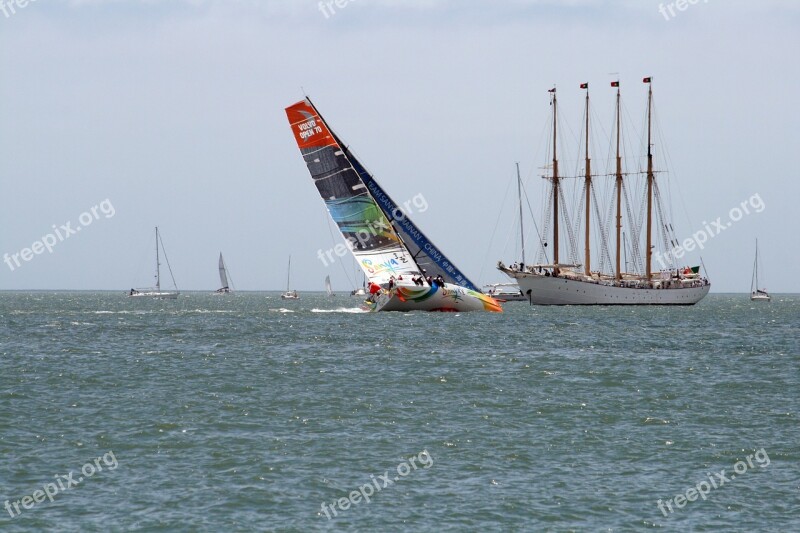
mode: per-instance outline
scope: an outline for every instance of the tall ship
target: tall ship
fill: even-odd
[[[549,91],[552,114],[552,159],[545,175],[547,189],[538,261],[533,264],[518,263],[508,266],[499,261],[498,269],[514,279],[531,304],[542,305],[694,305],[708,294],[711,285],[699,272],[701,267],[679,266],[675,261],[680,245],[667,214],[656,176],[653,148],[653,102],[652,77],[643,80],[648,86],[647,108],[646,167],[635,172],[627,172],[623,170],[620,82],[610,83],[616,89],[615,148],[614,172],[604,175],[593,175],[590,154],[590,103],[588,82],[580,85],[585,91],[585,123],[583,127],[585,150],[582,175],[570,177],[560,174],[558,134],[559,128],[557,95],[555,87]],[[575,194],[565,194],[565,180],[580,184],[572,189]],[[579,249],[579,238],[583,232],[583,250]],[[654,251],[659,264],[653,265]],[[565,200],[574,198],[571,206]],[[604,180],[607,184],[599,195]],[[626,259],[630,250],[631,262]]]
[[[299,148],[315,185],[327,208],[369,284],[365,307],[372,311],[482,311],[503,312],[500,304],[490,296],[482,294],[476,287],[412,221],[402,209],[383,189],[350,150],[328,126],[310,99],[306,98],[285,109],[287,117]]]

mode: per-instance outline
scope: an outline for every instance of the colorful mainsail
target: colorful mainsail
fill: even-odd
[[[419,266],[430,276],[442,276],[446,282],[465,287],[480,292],[476,287],[441,251],[413,222],[409,217],[378,184],[374,179],[348,151],[348,155],[362,180],[367,186],[372,196],[388,218]]]
[[[481,292],[413,222],[397,203],[381,188],[374,178],[329,128],[308,98],[286,109],[297,142],[322,197],[361,266],[371,281],[386,282],[391,275],[423,273],[427,276],[440,276],[447,282]]]

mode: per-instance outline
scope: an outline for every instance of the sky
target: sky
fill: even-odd
[[[564,130],[579,134],[584,94],[578,85],[589,81],[594,109],[606,129],[610,128],[614,94],[608,82],[620,79],[626,110],[638,128],[647,100],[642,78],[652,75],[659,125],[670,156],[669,172],[658,177],[671,192],[676,235],[686,239],[747,201],[753,208],[686,258],[689,264],[705,263],[714,292],[749,292],[756,238],[760,246],[762,283],[772,292],[800,292],[800,277],[789,274],[800,261],[797,202],[800,195],[794,145],[800,125],[800,67],[794,57],[800,48],[800,3],[789,0],[702,0],[677,6],[675,2],[574,0],[339,0],[339,4],[309,0],[36,0],[21,4],[0,0],[0,255],[0,290],[122,290],[150,284],[154,267],[153,228],[158,225],[180,289],[217,289],[217,255],[223,252],[237,290],[285,289],[288,257],[292,254],[292,288],[321,291],[327,274],[336,290],[351,290],[356,270],[349,256],[325,266],[317,256],[339,243],[291,134],[283,109],[309,94],[329,124],[400,204],[422,194],[428,209],[412,212],[413,221],[476,283],[504,281],[494,264],[518,258],[514,162],[520,162],[528,196],[537,216],[542,194],[541,168],[547,161],[541,139],[549,124],[549,89],[557,85]],[[597,165],[603,168],[607,141],[600,136]]]

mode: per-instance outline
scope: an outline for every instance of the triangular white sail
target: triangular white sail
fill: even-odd
[[[219,256],[218,267],[221,287],[215,291],[215,294],[228,294],[234,291],[230,288],[233,284],[223,258],[222,254],[221,252]]]
[[[333,294],[332,286],[331,285],[330,276],[326,276],[325,280],[325,284],[326,292],[328,296],[332,296]]]
[[[224,289],[229,288],[229,284],[225,264],[223,258],[222,253],[220,253],[219,258],[219,264],[218,262],[220,280],[221,288]]]

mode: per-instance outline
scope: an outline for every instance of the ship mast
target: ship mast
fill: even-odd
[[[621,256],[622,240],[621,236],[622,226],[622,211],[621,207],[622,199],[622,167],[620,151],[621,113],[619,81],[611,83],[612,87],[617,87],[616,112],[616,278],[618,281],[622,279],[621,260]]]
[[[559,262],[559,213],[558,209],[559,205],[559,181],[557,151],[557,105],[556,88],[549,91],[552,93],[553,121],[553,174],[552,178],[553,182],[553,218],[554,222],[553,233],[553,240],[554,252],[553,250],[554,266],[553,273],[558,276],[559,270],[558,266]]]
[[[591,162],[589,154],[589,115],[590,111],[589,106],[589,98],[588,83],[581,85],[581,87],[586,89],[586,131],[585,178],[585,225],[585,272],[586,276],[591,276],[590,251],[590,211],[591,189]]]
[[[520,227],[521,248],[522,258],[522,264],[524,265],[526,261],[525,258],[525,244],[523,222],[522,190],[522,187],[520,171],[519,162],[516,163],[518,190],[519,213]]]
[[[642,80],[649,85],[648,98],[648,133],[647,156],[647,200],[646,255],[646,278],[649,282],[652,278],[652,266],[651,262],[652,254],[652,210],[653,192],[654,176],[652,146],[652,86],[651,82],[652,78],[648,77]]]

